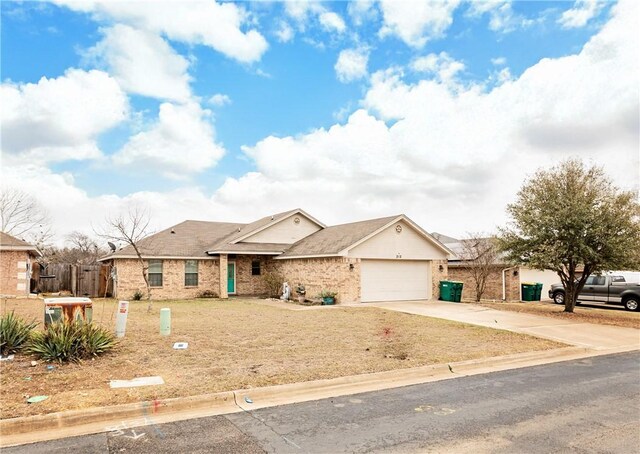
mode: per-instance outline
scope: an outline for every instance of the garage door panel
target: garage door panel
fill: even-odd
[[[422,299],[429,299],[431,290],[430,261],[405,261],[383,260],[363,260],[361,264],[361,301],[366,302]]]

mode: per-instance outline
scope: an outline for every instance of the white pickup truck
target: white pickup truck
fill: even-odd
[[[628,283],[623,276],[603,276],[593,275],[588,277],[582,290],[578,296],[577,302],[601,302],[613,304],[622,305],[628,310],[633,311],[638,311],[640,307],[640,284],[636,283]],[[564,304],[565,294],[565,290],[562,284],[553,284],[549,291],[549,297],[559,304]]]

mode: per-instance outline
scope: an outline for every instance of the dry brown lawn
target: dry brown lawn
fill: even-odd
[[[0,372],[0,402],[3,418],[40,414],[64,410],[211,393],[222,391],[337,377],[561,347],[558,343],[519,334],[368,307],[320,307],[294,311],[262,303],[258,300],[229,299],[155,302],[152,315],[146,313],[146,302],[131,302],[126,336],[115,351],[97,359],[76,364],[55,365],[54,371],[48,371],[43,363],[30,367],[31,357],[16,355],[15,360],[2,362]],[[17,314],[42,321],[43,309],[42,300],[4,300],[1,312],[15,310]],[[113,390],[109,386],[109,379],[125,379],[156,375],[163,377],[165,385]],[[93,320],[111,329],[114,325],[116,303],[112,300],[94,300]],[[172,334],[166,338],[159,335],[159,310],[164,306],[172,310]],[[26,397],[49,394],[49,400],[36,404],[26,404]],[[172,350],[173,342],[189,342],[188,350]]]
[[[568,313],[564,312],[564,306],[548,302],[531,302],[495,303],[483,302],[478,304],[499,310],[522,312],[588,323],[593,323],[625,327],[640,328],[640,312],[633,312],[627,311],[621,306],[585,306],[587,305],[576,306],[573,313]]]

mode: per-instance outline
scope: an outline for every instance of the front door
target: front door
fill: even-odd
[[[228,265],[227,286],[227,290],[228,294],[235,294],[236,292],[235,281],[236,273],[235,266],[235,262],[229,262]]]

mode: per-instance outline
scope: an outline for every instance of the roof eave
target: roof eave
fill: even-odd
[[[297,214],[301,214],[319,226],[323,229],[326,228],[326,225],[322,223],[301,209],[296,209],[289,214],[279,219],[275,219],[267,224],[251,231],[247,233],[236,239],[232,240],[230,244],[235,244],[241,242],[247,238],[267,229],[268,228],[293,216]]]

